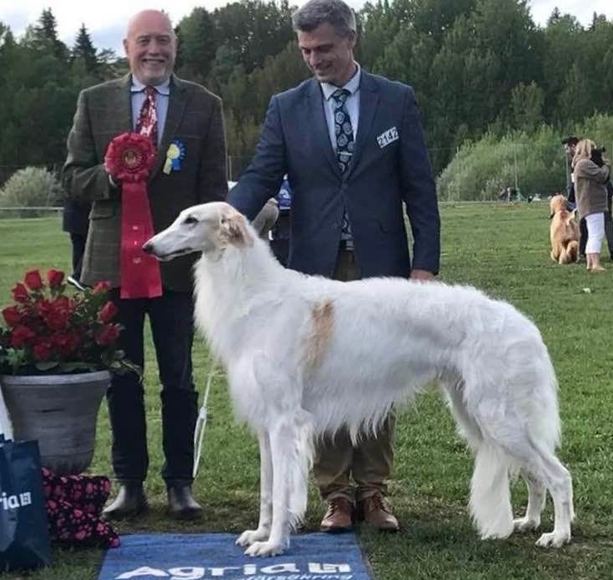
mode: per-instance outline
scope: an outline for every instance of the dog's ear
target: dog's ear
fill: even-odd
[[[552,213],[554,212],[550,213],[548,220],[549,218],[550,220],[554,217],[554,213]]]
[[[227,240],[233,245],[241,247],[253,245],[253,238],[247,228],[246,219],[242,214],[232,208],[230,208],[222,213],[220,223],[222,232],[224,233]]]

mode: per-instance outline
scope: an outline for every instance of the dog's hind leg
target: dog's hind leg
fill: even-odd
[[[540,445],[535,447],[541,459],[542,475],[542,481],[553,498],[554,508],[554,530],[549,533],[544,533],[535,544],[541,547],[560,547],[571,540],[571,524],[574,518],[572,480],[569,472],[552,451],[546,450]]]
[[[544,491],[541,486],[545,487],[552,497],[554,505],[554,530],[550,533],[543,534],[535,544],[541,547],[560,547],[571,540],[571,524],[574,517],[572,493],[572,482],[570,474],[551,450],[541,443],[535,443],[528,432],[523,432],[521,438],[516,438],[512,445],[506,444],[507,451],[521,464],[522,470],[530,474],[535,486],[530,491],[530,497],[526,517],[521,520],[526,521],[530,519],[536,520],[544,501]]]
[[[503,451],[490,441],[484,438],[484,433],[474,415],[468,408],[465,400],[466,386],[464,380],[447,376],[440,379],[446,393],[452,413],[457,423],[459,433],[466,438],[469,446],[475,455],[475,465],[471,484],[470,509],[473,520],[476,524],[483,539],[507,538],[513,531],[512,511],[510,502],[509,475],[510,466]]]
[[[540,526],[542,509],[544,509],[546,498],[546,488],[542,482],[524,469],[521,469],[521,474],[526,483],[528,490],[528,503],[525,516],[514,520],[514,526],[515,530],[522,532],[530,530],[535,530]]]
[[[240,535],[235,544],[242,546],[247,546],[252,544],[257,541],[262,541],[269,538],[272,519],[273,472],[272,460],[269,435],[267,431],[262,430],[258,435],[260,452],[260,506],[259,523],[256,530],[247,530]]]
[[[506,465],[505,476],[511,468],[516,466],[530,474],[535,481],[542,483],[552,496],[554,504],[555,518],[554,530],[550,533],[543,534],[536,544],[542,547],[560,547],[571,539],[571,523],[574,516],[572,502],[572,481],[568,471],[557,458],[552,450],[546,448],[545,444],[535,442],[527,427],[517,428],[523,422],[517,417],[507,412],[504,416],[490,417],[486,427],[481,423],[488,436],[491,446],[495,446],[496,451],[493,457],[502,466]],[[535,497],[533,488],[532,496],[533,502],[532,517],[542,504],[542,490],[537,492]],[[473,482],[478,471],[476,466]],[[505,489],[508,496],[508,481]],[[491,466],[484,468],[491,471]],[[514,524],[511,520],[511,531]]]

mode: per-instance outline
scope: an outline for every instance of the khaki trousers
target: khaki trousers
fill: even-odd
[[[344,497],[351,501],[359,501],[380,492],[385,494],[387,490],[386,481],[389,477],[393,463],[393,441],[395,418],[393,411],[388,417],[376,437],[369,434],[364,436],[355,447],[352,443],[348,433],[345,429],[338,432],[334,438],[324,437],[317,446],[313,471],[316,483],[324,500],[330,500],[336,497]],[[353,252],[340,250],[333,278],[342,281],[349,281],[359,279],[360,275]]]

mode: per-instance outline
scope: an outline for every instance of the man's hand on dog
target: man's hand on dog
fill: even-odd
[[[433,273],[427,270],[415,269],[410,273],[410,279],[415,280],[423,281],[434,280],[435,277]]]

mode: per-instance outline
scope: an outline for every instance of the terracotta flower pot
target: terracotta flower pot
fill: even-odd
[[[0,375],[0,383],[12,425],[14,440],[38,440],[41,455],[42,465],[61,475],[82,473],[90,464],[93,457],[97,417],[102,398],[110,384],[110,374],[107,370],[76,374],[58,375],[22,376]]]

